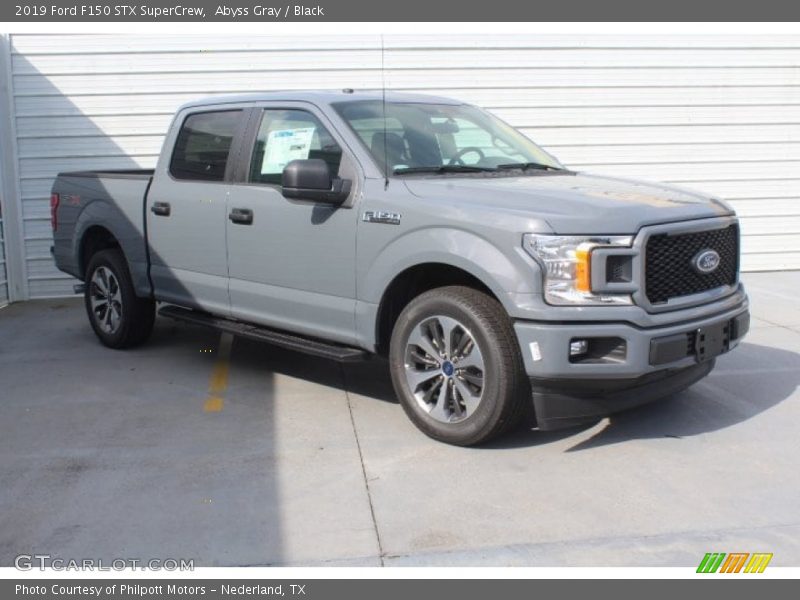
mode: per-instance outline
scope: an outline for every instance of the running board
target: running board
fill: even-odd
[[[202,312],[169,305],[161,308],[158,312],[162,316],[187,323],[209,327],[238,336],[279,346],[290,350],[313,355],[341,362],[349,362],[363,360],[368,357],[369,353],[361,349],[322,341],[268,328],[215,316]]]

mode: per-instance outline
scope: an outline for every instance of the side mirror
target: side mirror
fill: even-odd
[[[351,188],[352,181],[332,176],[327,163],[320,159],[298,159],[288,163],[282,173],[282,195],[287,198],[320,202],[337,205],[342,203],[349,195]]]

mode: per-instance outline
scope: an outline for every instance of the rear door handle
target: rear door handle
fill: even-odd
[[[171,204],[164,202],[155,202],[150,209],[153,214],[159,216],[170,216],[171,212]]]
[[[253,211],[249,209],[235,208],[230,212],[229,217],[230,221],[236,224],[247,225],[251,225],[253,222]]]

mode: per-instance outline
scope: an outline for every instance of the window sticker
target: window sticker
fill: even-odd
[[[307,159],[309,155],[312,141],[316,127],[274,130],[269,132],[261,170],[262,174],[268,174],[281,173],[285,167],[290,161],[298,159]]]

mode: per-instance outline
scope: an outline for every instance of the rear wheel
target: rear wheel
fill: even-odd
[[[91,325],[100,341],[108,347],[120,349],[134,346],[143,343],[151,334],[155,318],[155,303],[152,299],[140,298],[136,296],[125,258],[120,250],[102,250],[91,257],[87,269],[84,296],[86,309]]]
[[[393,331],[390,348],[390,367],[395,390],[406,413],[419,429],[434,439],[457,445],[474,445],[491,439],[519,422],[526,402],[530,400],[529,388],[515,334],[510,321],[502,306],[494,299],[479,291],[461,286],[451,286],[425,292],[410,302],[399,317]]]

